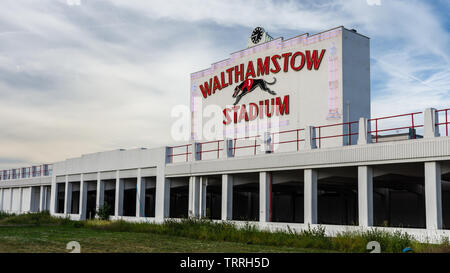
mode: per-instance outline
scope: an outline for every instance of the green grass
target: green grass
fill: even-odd
[[[0,227],[0,253],[54,253],[69,252],[66,248],[66,244],[71,241],[76,241],[80,243],[82,253],[112,253],[116,252],[127,253],[184,253],[188,252],[201,253],[218,253],[225,252],[238,253],[277,252],[288,253],[327,252],[313,249],[303,249],[287,247],[278,247],[254,245],[249,245],[240,243],[207,241],[181,237],[149,233],[135,232],[121,232],[102,230],[95,230],[83,227],[79,228],[71,226],[59,226],[7,227]]]
[[[324,228],[311,228],[297,232],[292,230],[271,232],[259,230],[255,227],[248,224],[241,228],[236,227],[233,223],[225,222],[217,223],[205,220],[197,220],[187,219],[180,221],[173,221],[169,220],[161,224],[141,223],[134,223],[122,221],[111,221],[91,220],[80,222],[62,218],[55,218],[46,213],[33,213],[35,214],[12,215],[0,214],[0,252],[66,252],[65,245],[70,241],[77,241],[81,244],[83,252],[303,252],[350,252],[365,253],[367,243],[371,241],[379,241],[383,253],[391,253],[400,252],[406,247],[410,247],[416,252],[450,252],[450,244],[448,238],[440,244],[425,244],[417,242],[405,233],[398,232],[393,234],[378,230],[372,230],[364,232],[343,232],[332,238],[326,236]]]

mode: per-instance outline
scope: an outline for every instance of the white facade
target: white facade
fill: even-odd
[[[336,82],[330,84],[328,63],[329,55],[325,54],[321,68],[314,71],[302,71],[276,75],[280,93],[287,90],[300,90],[292,93],[290,123],[289,129],[303,129],[302,145],[267,153],[261,150],[265,143],[260,139],[255,139],[255,152],[241,155],[231,153],[237,140],[218,141],[214,157],[206,158],[201,156],[207,149],[197,142],[178,147],[163,147],[152,149],[119,150],[90,154],[53,163],[51,172],[35,177],[0,180],[0,210],[15,213],[49,210],[52,215],[61,216],[69,215],[72,219],[85,219],[93,216],[93,212],[106,202],[114,205],[111,209],[112,219],[159,222],[182,215],[193,217],[211,217],[218,220],[234,221],[239,224],[247,221],[266,229],[301,229],[322,224],[331,235],[341,231],[370,229],[375,226],[390,231],[402,230],[415,236],[419,239],[436,241],[450,234],[444,225],[450,211],[443,209],[444,193],[448,191],[447,176],[450,172],[450,137],[439,135],[436,109],[426,109],[423,119],[424,138],[387,142],[373,143],[368,119],[370,115],[369,43],[367,38],[341,27],[321,34],[283,41],[278,39],[266,43],[282,44],[283,48],[267,48],[267,52],[258,51],[239,60],[232,56],[229,65],[247,62],[252,59],[286,50],[305,50],[303,42],[323,38],[318,44],[305,46],[329,49],[332,45],[339,60],[337,104],[329,100],[330,89]],[[342,135],[319,146],[314,126],[335,124],[357,120],[351,146]],[[356,207],[348,206],[348,219],[336,219],[326,211],[333,208],[334,194],[323,194],[331,189],[326,185],[333,184],[338,187],[342,184],[352,184],[342,192],[352,195],[350,202],[356,201]],[[296,221],[290,222],[275,222],[276,204],[289,197],[289,191],[279,186],[293,187],[298,191],[286,210],[295,209],[287,215]],[[249,220],[241,221],[235,217],[242,205],[243,196],[248,196]],[[413,200],[408,207],[390,201],[387,218],[380,196],[389,196],[390,200]],[[390,189],[389,181],[398,181],[409,191],[399,199],[394,199],[400,192]],[[211,103],[230,101],[230,92],[223,90],[211,97]],[[242,104],[265,99],[267,95],[261,92],[248,95],[242,99]],[[214,66],[213,73],[193,75],[193,85],[203,82],[221,68]],[[410,216],[418,221],[410,224],[422,228],[408,228],[394,227],[403,221],[408,224]],[[391,227],[382,227],[378,219],[389,219]],[[346,129],[341,127],[328,134],[343,135]],[[417,206],[418,215],[423,206],[423,216],[416,217],[413,206]],[[320,223],[328,221],[346,222],[344,224]],[[335,110],[329,105],[338,105]]]

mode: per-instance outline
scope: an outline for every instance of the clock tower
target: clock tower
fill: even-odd
[[[248,40],[247,47],[247,48],[251,47],[273,40],[273,38],[261,27],[256,27],[252,32]]]

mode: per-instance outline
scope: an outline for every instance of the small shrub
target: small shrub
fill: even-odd
[[[107,202],[103,202],[105,203],[97,209],[99,210],[96,211],[96,215],[102,220],[108,221],[110,216],[111,204],[110,206]]]

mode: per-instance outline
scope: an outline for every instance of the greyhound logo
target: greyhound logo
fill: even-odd
[[[232,97],[237,99],[236,100],[233,105],[234,105],[238,104],[242,97],[253,91],[258,87],[263,91],[267,92],[272,95],[276,95],[276,92],[273,91],[268,88],[267,85],[272,85],[276,83],[276,79],[274,76],[274,81],[271,83],[266,81],[262,79],[252,79],[250,78],[243,81],[242,83],[235,87],[234,92]]]

